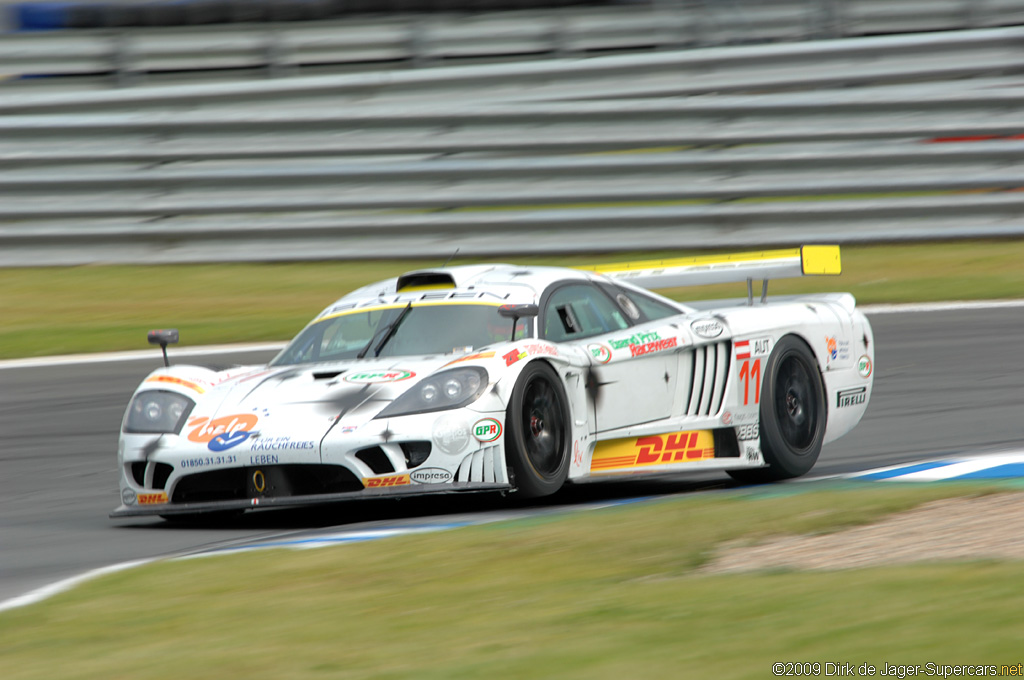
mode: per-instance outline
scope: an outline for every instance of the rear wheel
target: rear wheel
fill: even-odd
[[[762,453],[769,467],[760,469],[731,471],[730,475],[743,482],[768,482],[800,476],[810,471],[819,456],[824,438],[827,415],[823,382],[813,353],[802,340],[792,335],[786,335],[777,343],[765,366],[760,406],[760,432]]]
[[[527,365],[517,380],[507,409],[505,442],[508,460],[513,470],[516,489],[521,498],[532,498],[552,494],[559,490],[567,478],[570,459],[570,419],[566,396],[559,377],[553,368],[540,360]]]

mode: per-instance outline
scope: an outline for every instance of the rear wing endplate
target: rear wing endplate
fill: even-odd
[[[747,281],[748,297],[752,300],[752,281],[762,280],[762,302],[766,296],[768,279],[801,277],[807,275],[841,275],[840,249],[838,245],[806,245],[799,248],[675,259],[612,264],[582,268],[611,278],[626,281],[638,286],[654,290],[678,287]]]

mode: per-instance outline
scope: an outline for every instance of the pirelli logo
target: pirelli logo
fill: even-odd
[[[837,408],[841,408],[859,405],[866,403],[867,399],[867,388],[862,386],[857,388],[837,391]]]
[[[370,478],[361,479],[365,488],[377,488],[401,486],[411,484],[410,474],[403,474],[388,477]]]
[[[644,437],[620,439],[600,442],[596,445],[590,468],[592,472],[596,472],[697,461],[714,458],[714,442],[711,430],[679,432]]]

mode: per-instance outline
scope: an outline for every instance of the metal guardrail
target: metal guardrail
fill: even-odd
[[[362,108],[375,101],[450,102],[455,98],[468,102],[561,99],[598,99],[653,96],[661,97],[713,93],[896,84],[1020,73],[1024,27],[769,45],[728,47],[570,59],[323,76],[265,81],[196,84],[84,92],[39,92],[15,90],[0,96],[0,114],[56,112],[72,107],[75,112],[197,107],[251,103],[273,108],[296,102],[315,107],[317,99],[357,103]]]
[[[1024,63],[1024,28],[738,47],[564,61],[468,66],[386,74],[387,96],[358,99],[359,83],[381,74],[98,92],[14,93],[0,99],[0,266],[83,263],[317,259],[385,255],[448,256],[455,249],[478,255],[634,248],[772,245],[819,239],[838,242],[1024,234],[1024,137],[1024,102],[1024,89],[1016,76]],[[672,96],[623,97],[624,91],[652,86],[642,76],[676,79],[657,84]],[[961,143],[928,144],[941,137],[999,138]],[[701,96],[674,97],[698,80]],[[725,92],[759,89],[757,93],[714,95],[716,78]]]
[[[650,0],[617,7],[580,7],[512,12],[411,14],[383,18],[320,22],[194,26],[183,28],[37,32],[0,36],[0,74],[112,75],[117,85],[138,84],[148,75],[189,72],[250,69],[281,77],[313,68],[377,63],[425,65],[447,61],[580,55],[618,50],[671,49],[859,36],[886,33],[984,28],[1024,23],[1024,0],[733,0],[729,2]]]

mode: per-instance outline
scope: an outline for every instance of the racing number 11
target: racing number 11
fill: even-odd
[[[761,359],[756,359],[752,361],[750,359],[743,361],[739,374],[740,380],[744,381],[744,406],[749,404],[751,381],[754,385],[754,403],[759,404],[761,373]]]

